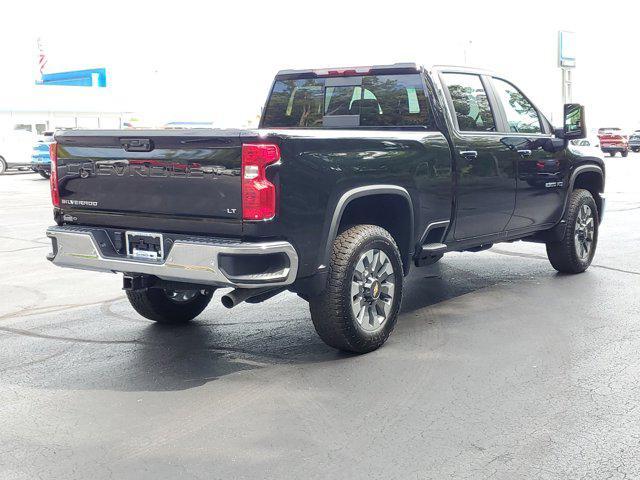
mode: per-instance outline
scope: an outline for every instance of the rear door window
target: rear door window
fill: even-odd
[[[460,131],[474,131],[479,132],[496,131],[496,126],[495,119],[489,103],[486,91],[479,75],[473,74],[451,73],[444,73],[443,76],[449,92],[455,113],[458,125]]]
[[[266,107],[262,127],[316,128],[336,125],[336,119],[349,118],[345,126],[356,127],[390,127],[413,126],[433,127],[433,119],[419,73],[401,75],[373,75],[354,78],[353,85],[348,85],[349,80],[345,81],[346,85],[335,86],[325,86],[325,78],[307,79],[281,80],[276,81]]]

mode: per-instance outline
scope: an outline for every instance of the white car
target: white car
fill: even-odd
[[[570,145],[583,153],[586,153],[593,156],[602,157],[602,153],[600,149],[600,145],[598,137],[587,137],[587,138],[572,140],[570,141]]]
[[[4,174],[9,168],[28,168],[31,161],[31,155],[34,142],[34,137],[31,132],[20,130],[12,130],[0,134],[0,175]]]

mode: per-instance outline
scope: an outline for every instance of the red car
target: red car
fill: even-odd
[[[600,146],[603,153],[608,153],[613,157],[617,152],[621,153],[622,157],[627,157],[629,152],[629,145],[628,136],[623,134],[621,128],[600,128],[598,131],[598,137],[600,142]]]

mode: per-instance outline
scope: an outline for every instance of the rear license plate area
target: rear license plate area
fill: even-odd
[[[164,252],[163,235],[158,233],[127,231],[126,234],[126,250],[127,256],[140,259],[152,260],[159,261],[164,259]]]

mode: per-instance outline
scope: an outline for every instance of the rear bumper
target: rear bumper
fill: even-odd
[[[46,172],[50,172],[51,169],[51,165],[49,164],[36,162],[32,162],[30,165],[31,169],[35,172],[42,171]]]
[[[97,228],[66,226],[48,227],[46,234],[52,241],[53,250],[47,257],[53,264],[63,267],[106,272],[117,272],[152,275],[165,280],[223,287],[233,287],[254,288],[289,285],[295,281],[298,267],[298,257],[295,249],[290,243],[283,241],[258,242],[254,243],[206,237],[190,237],[176,240],[172,244],[163,261],[158,261],[134,258],[116,253],[110,240],[104,229]]]
[[[618,145],[614,146],[614,145],[609,146],[605,146],[601,145],[601,150],[606,153],[614,151],[615,152],[622,152],[629,149],[629,146]]]

